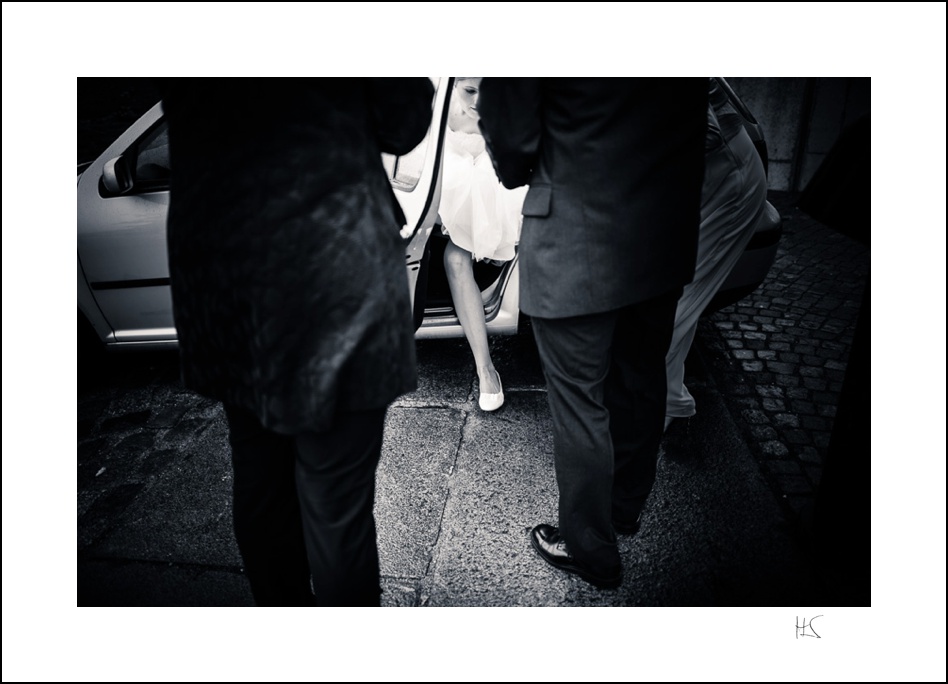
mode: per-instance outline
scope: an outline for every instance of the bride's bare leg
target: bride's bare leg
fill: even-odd
[[[480,387],[479,391],[493,394],[501,391],[501,385],[490,356],[488,344],[482,297],[474,278],[471,253],[449,241],[444,254],[444,263],[451,294],[458,317],[474,356]]]

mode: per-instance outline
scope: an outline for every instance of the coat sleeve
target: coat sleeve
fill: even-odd
[[[540,139],[540,107],[541,95],[540,80],[536,78],[483,78],[478,103],[481,129],[497,174],[504,186],[511,189],[528,184],[537,158]]]
[[[381,151],[397,155],[407,154],[423,139],[428,130],[432,116],[432,100],[435,88],[429,78],[368,78],[368,96],[372,119]]]

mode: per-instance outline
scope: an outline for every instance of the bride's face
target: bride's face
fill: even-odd
[[[470,118],[475,122],[479,120],[479,114],[477,110],[477,106],[481,77],[472,77],[468,78],[462,78],[457,81],[455,85],[455,89],[458,102],[459,114]]]

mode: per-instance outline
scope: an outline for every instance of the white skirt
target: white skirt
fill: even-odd
[[[513,258],[519,238],[522,219],[522,206],[528,188],[524,186],[512,190],[504,187],[497,177],[481,136],[476,133],[462,133],[447,130],[441,196],[439,211],[444,232],[457,246],[470,252],[474,260],[508,261]]]

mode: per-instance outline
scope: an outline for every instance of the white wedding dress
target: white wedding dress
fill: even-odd
[[[446,133],[441,199],[439,210],[444,232],[456,245],[470,252],[474,260],[508,261],[513,258],[520,233],[522,205],[528,187],[524,186],[512,190],[504,187],[497,178],[483,138],[479,133],[458,132],[449,128]]]

